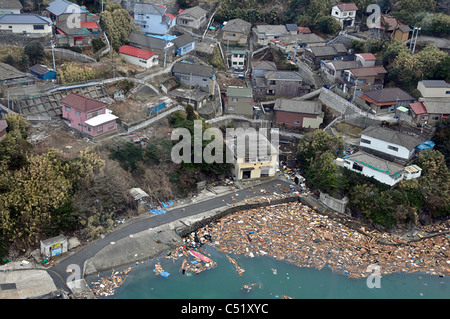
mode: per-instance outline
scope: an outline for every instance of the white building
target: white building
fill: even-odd
[[[142,67],[147,69],[158,65],[159,61],[159,57],[156,53],[149,51],[130,46],[126,45],[119,48],[119,53],[121,57],[123,57],[126,62]]]
[[[423,143],[425,139],[415,136],[413,136],[393,130],[382,127],[371,126],[360,133],[360,146],[369,149],[389,155],[403,160],[407,160],[411,159],[417,146]]]
[[[43,36],[48,35],[52,33],[52,21],[48,18],[44,17],[34,14],[6,14],[0,17],[0,31],[7,31],[18,34],[38,34]]]
[[[343,29],[349,26],[353,27],[355,22],[356,12],[358,10],[357,6],[353,3],[341,3],[337,4],[332,7],[331,16],[340,22],[340,23]]]
[[[337,160],[336,164],[344,167],[350,170],[365,175],[363,176],[371,177],[380,182],[392,186],[405,179],[407,180],[420,177],[421,173],[421,168],[416,165],[407,166],[407,167],[388,161],[362,151],[359,151],[353,154]]]
[[[231,50],[231,67],[234,68],[244,68],[245,64],[246,56],[246,51],[244,50]]]
[[[446,98],[450,99],[450,84],[443,80],[423,80],[418,82],[417,88],[418,90],[424,98]]]
[[[0,0],[0,15],[9,14],[20,14],[23,8],[23,7],[20,1],[18,0]]]
[[[68,242],[67,238],[63,235],[61,235],[40,241],[40,246],[41,254],[51,258],[52,257],[58,256],[63,254],[67,252],[69,247],[68,246]]]
[[[260,132],[252,128],[249,128],[240,133],[238,128],[235,130],[235,134],[226,134],[227,159],[228,161],[228,154],[232,154],[234,159],[233,164],[233,171],[234,175],[237,180],[259,178],[273,176],[276,174],[278,162],[278,150],[266,136]]]

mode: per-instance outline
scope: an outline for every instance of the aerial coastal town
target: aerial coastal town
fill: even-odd
[[[450,8],[446,0],[163,0],[0,0],[0,299],[94,299],[111,297],[141,263],[154,263],[152,276],[173,277],[164,267],[164,261],[179,262],[179,276],[198,276],[219,266],[207,249],[214,249],[223,254],[238,277],[246,273],[240,258],[268,257],[302,267],[331,270],[354,279],[366,278],[374,266],[383,275],[395,273],[421,273],[441,277],[450,276],[450,101]],[[262,288],[256,281],[241,288],[248,293]]]

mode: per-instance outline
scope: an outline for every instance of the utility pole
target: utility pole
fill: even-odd
[[[416,45],[418,34],[418,33],[421,29],[419,26],[417,29],[416,36],[414,43],[413,49],[412,51],[412,55],[414,55]],[[414,27],[415,28],[416,30],[416,27]]]
[[[50,40],[52,51],[52,52],[53,68],[56,73],[55,59],[54,54],[54,45],[53,40]]]

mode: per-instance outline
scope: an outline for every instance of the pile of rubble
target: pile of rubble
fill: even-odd
[[[356,229],[350,228],[324,214],[320,214],[305,205],[296,202],[276,205],[247,210],[229,215],[198,230],[195,234],[201,241],[210,240],[212,244],[225,254],[237,254],[252,257],[267,255],[280,260],[284,260],[299,266],[321,269],[326,265],[335,271],[342,272],[354,278],[368,277],[367,266],[377,264],[380,268],[382,274],[397,272],[410,272],[419,271],[437,275],[450,274],[450,258],[447,251],[450,243],[449,227],[442,226],[442,235],[432,237],[413,242],[407,242],[402,237],[374,230],[370,232],[363,227]]]
[[[109,296],[114,295],[116,289],[122,285],[125,281],[127,277],[128,272],[132,271],[130,267],[122,271],[117,271],[113,270],[110,276],[101,279],[100,281],[92,282],[92,286],[91,290],[95,297],[105,297]]]

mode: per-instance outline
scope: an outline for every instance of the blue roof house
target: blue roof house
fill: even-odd
[[[56,79],[56,71],[44,65],[37,64],[30,67],[30,72],[38,77],[39,79],[44,80],[49,80]]]

